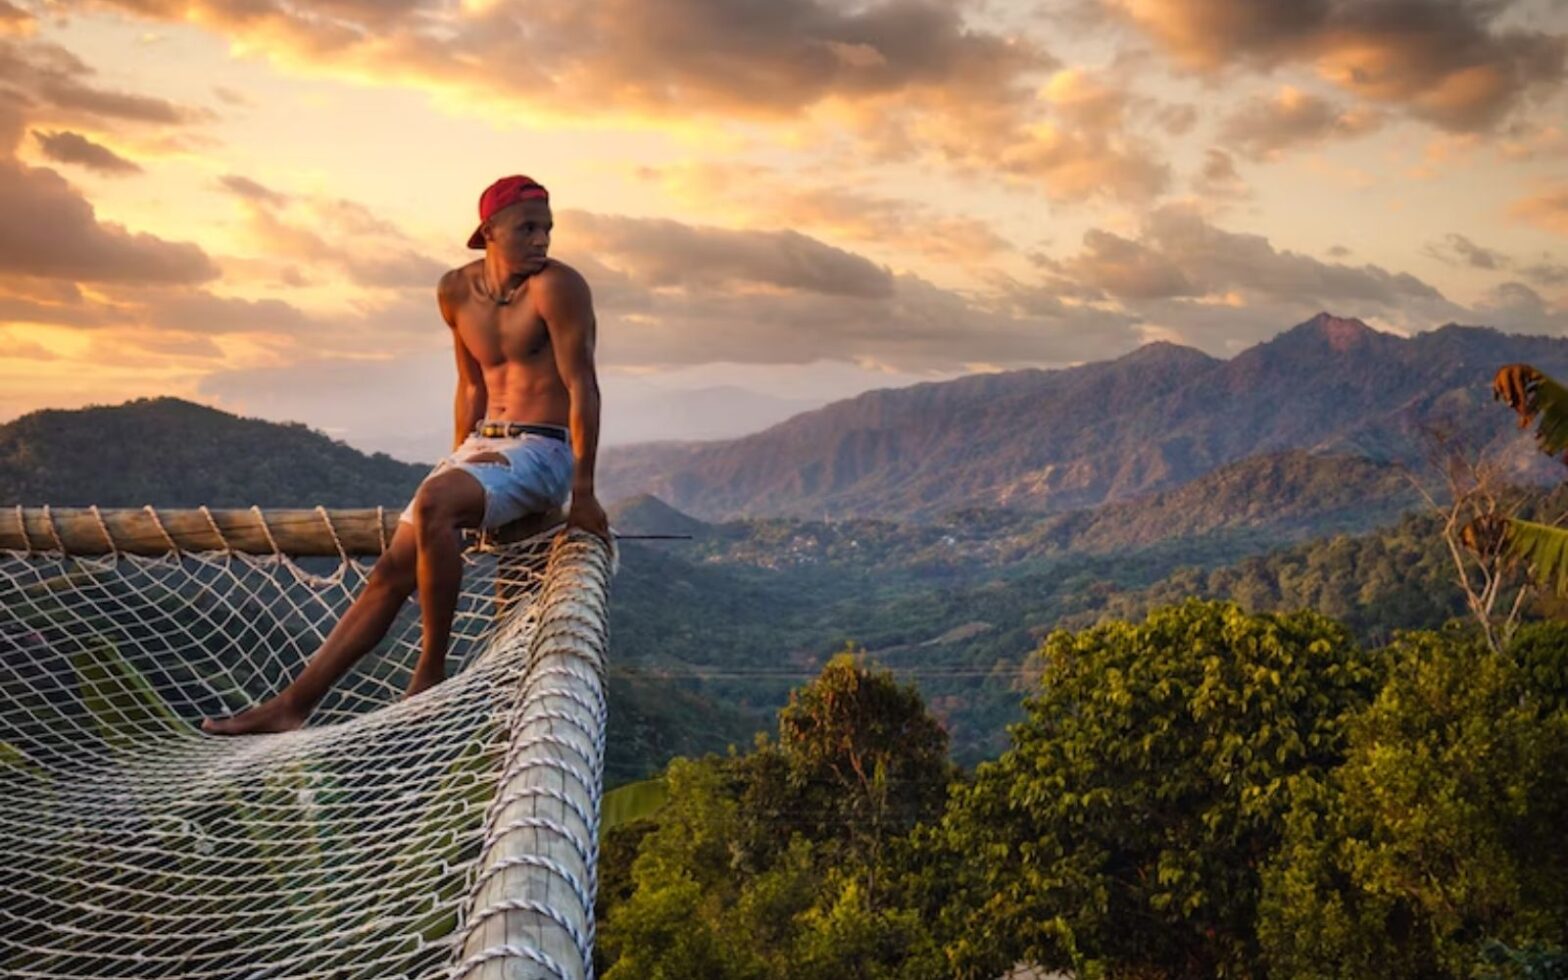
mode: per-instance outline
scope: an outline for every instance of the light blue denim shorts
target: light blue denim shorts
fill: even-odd
[[[473,476],[484,490],[485,506],[481,529],[494,529],[526,515],[544,512],[564,505],[569,496],[575,464],[573,453],[567,441],[533,433],[525,433],[503,438],[479,436],[476,432],[468,435],[458,448],[437,463],[425,480],[449,469],[459,469]],[[469,457],[495,452],[505,458],[505,463],[494,461],[470,462]],[[399,517],[402,522],[414,523],[412,500]]]

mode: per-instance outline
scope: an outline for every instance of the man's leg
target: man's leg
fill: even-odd
[[[451,626],[461,586],[462,572],[460,529],[479,526],[485,514],[485,492],[475,476],[455,468],[425,481],[413,504],[418,549],[417,581],[422,623],[422,650],[407,692],[410,697],[444,680],[445,664]],[[467,461],[492,465],[506,465],[505,459],[492,454],[482,454]]]
[[[384,637],[405,600],[413,592],[416,582],[416,530],[412,524],[402,523],[371,573],[363,589],[298,676],[278,695],[255,707],[225,720],[204,719],[202,728],[212,734],[239,734],[286,731],[299,728],[329,688]]]

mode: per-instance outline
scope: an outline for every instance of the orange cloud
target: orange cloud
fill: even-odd
[[[1267,4],[1256,0],[1103,0],[1106,4],[1159,40],[1174,57],[1198,71],[1216,72],[1239,64],[1267,70],[1289,62],[1312,64],[1323,78],[1365,99],[1402,107],[1410,113],[1449,130],[1486,129],[1510,114],[1528,92],[1561,84],[1567,43],[1562,35],[1495,26],[1496,17],[1509,4],[1479,0],[1296,0]]]
[[[948,262],[984,262],[1014,247],[994,231],[984,220],[970,216],[949,214],[927,202],[894,198],[843,184],[813,185],[805,178],[754,165],[709,163],[696,163],[663,167],[644,167],[639,173],[682,202],[723,212],[727,222],[755,228],[807,229],[833,237]]]
[[[1556,234],[1568,235],[1568,185],[1561,185],[1516,201],[1509,207],[1509,215]]]
[[[0,0],[0,35],[7,34],[30,34],[36,23],[35,19],[30,12],[11,3],[6,0]]]
[[[117,8],[143,17],[192,22],[225,34],[239,52],[264,56],[293,71],[339,77],[376,85],[406,85],[431,93],[443,106],[503,106],[569,124],[640,120],[665,128],[750,121],[788,128],[839,125],[879,159],[931,160],[964,172],[1008,175],[1065,200],[1100,195],[1142,200],[1164,188],[1169,174],[1152,146],[1119,128],[1120,113],[1095,112],[1123,98],[1115,93],[1053,87],[1038,92],[1038,79],[1055,61],[1034,42],[968,26],[958,5],[899,0],[853,7],[825,0],[603,0],[543,5],[516,0],[438,6],[406,2],[383,4],[345,0],[308,5],[263,0],[98,0],[88,6]],[[1167,128],[1191,125],[1191,113],[1175,111],[1159,123]]]
[[[56,352],[42,344],[28,338],[22,331],[14,328],[10,330],[0,329],[0,358],[7,359],[41,361],[56,360],[60,357]]]
[[[623,0],[544,5],[508,0],[450,8],[414,2],[379,3],[338,0],[307,5],[258,0],[102,0],[77,6],[115,7],[140,16],[195,23],[220,31],[240,45],[289,64],[314,66],[324,73],[369,71],[382,80],[444,84],[550,108],[584,111],[624,109],[661,115],[707,112],[763,118],[790,115],[831,96],[871,96],[928,87],[994,97],[1008,92],[1019,72],[1040,66],[1045,56],[1026,44],[966,27],[954,8],[909,0],[893,0],[857,9],[818,0],[782,0],[764,5],[735,0]]]

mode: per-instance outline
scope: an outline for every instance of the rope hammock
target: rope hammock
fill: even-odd
[[[273,735],[218,738],[198,731],[201,717],[230,715],[277,692],[299,671],[358,592],[397,524],[387,511],[114,511],[19,509],[0,511],[0,976],[22,978],[575,978],[591,978],[605,707],[603,679],[610,550],[590,534],[545,532],[467,552],[445,683],[402,700],[419,648],[418,608],[407,602],[381,645],[333,688],[302,730]]]

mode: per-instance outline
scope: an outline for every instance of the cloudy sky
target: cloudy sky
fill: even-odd
[[[500,174],[526,172],[550,186],[558,217],[554,254],[584,271],[596,295],[608,441],[728,435],[859,390],[969,372],[1106,359],[1161,338],[1226,356],[1326,309],[1407,334],[1453,321],[1568,335],[1568,0],[571,0],[0,0],[0,416],[169,393],[250,415],[303,421],[361,447],[429,460],[448,447],[453,376],[450,334],[435,312],[433,285],[443,269],[467,261],[478,191]]]

